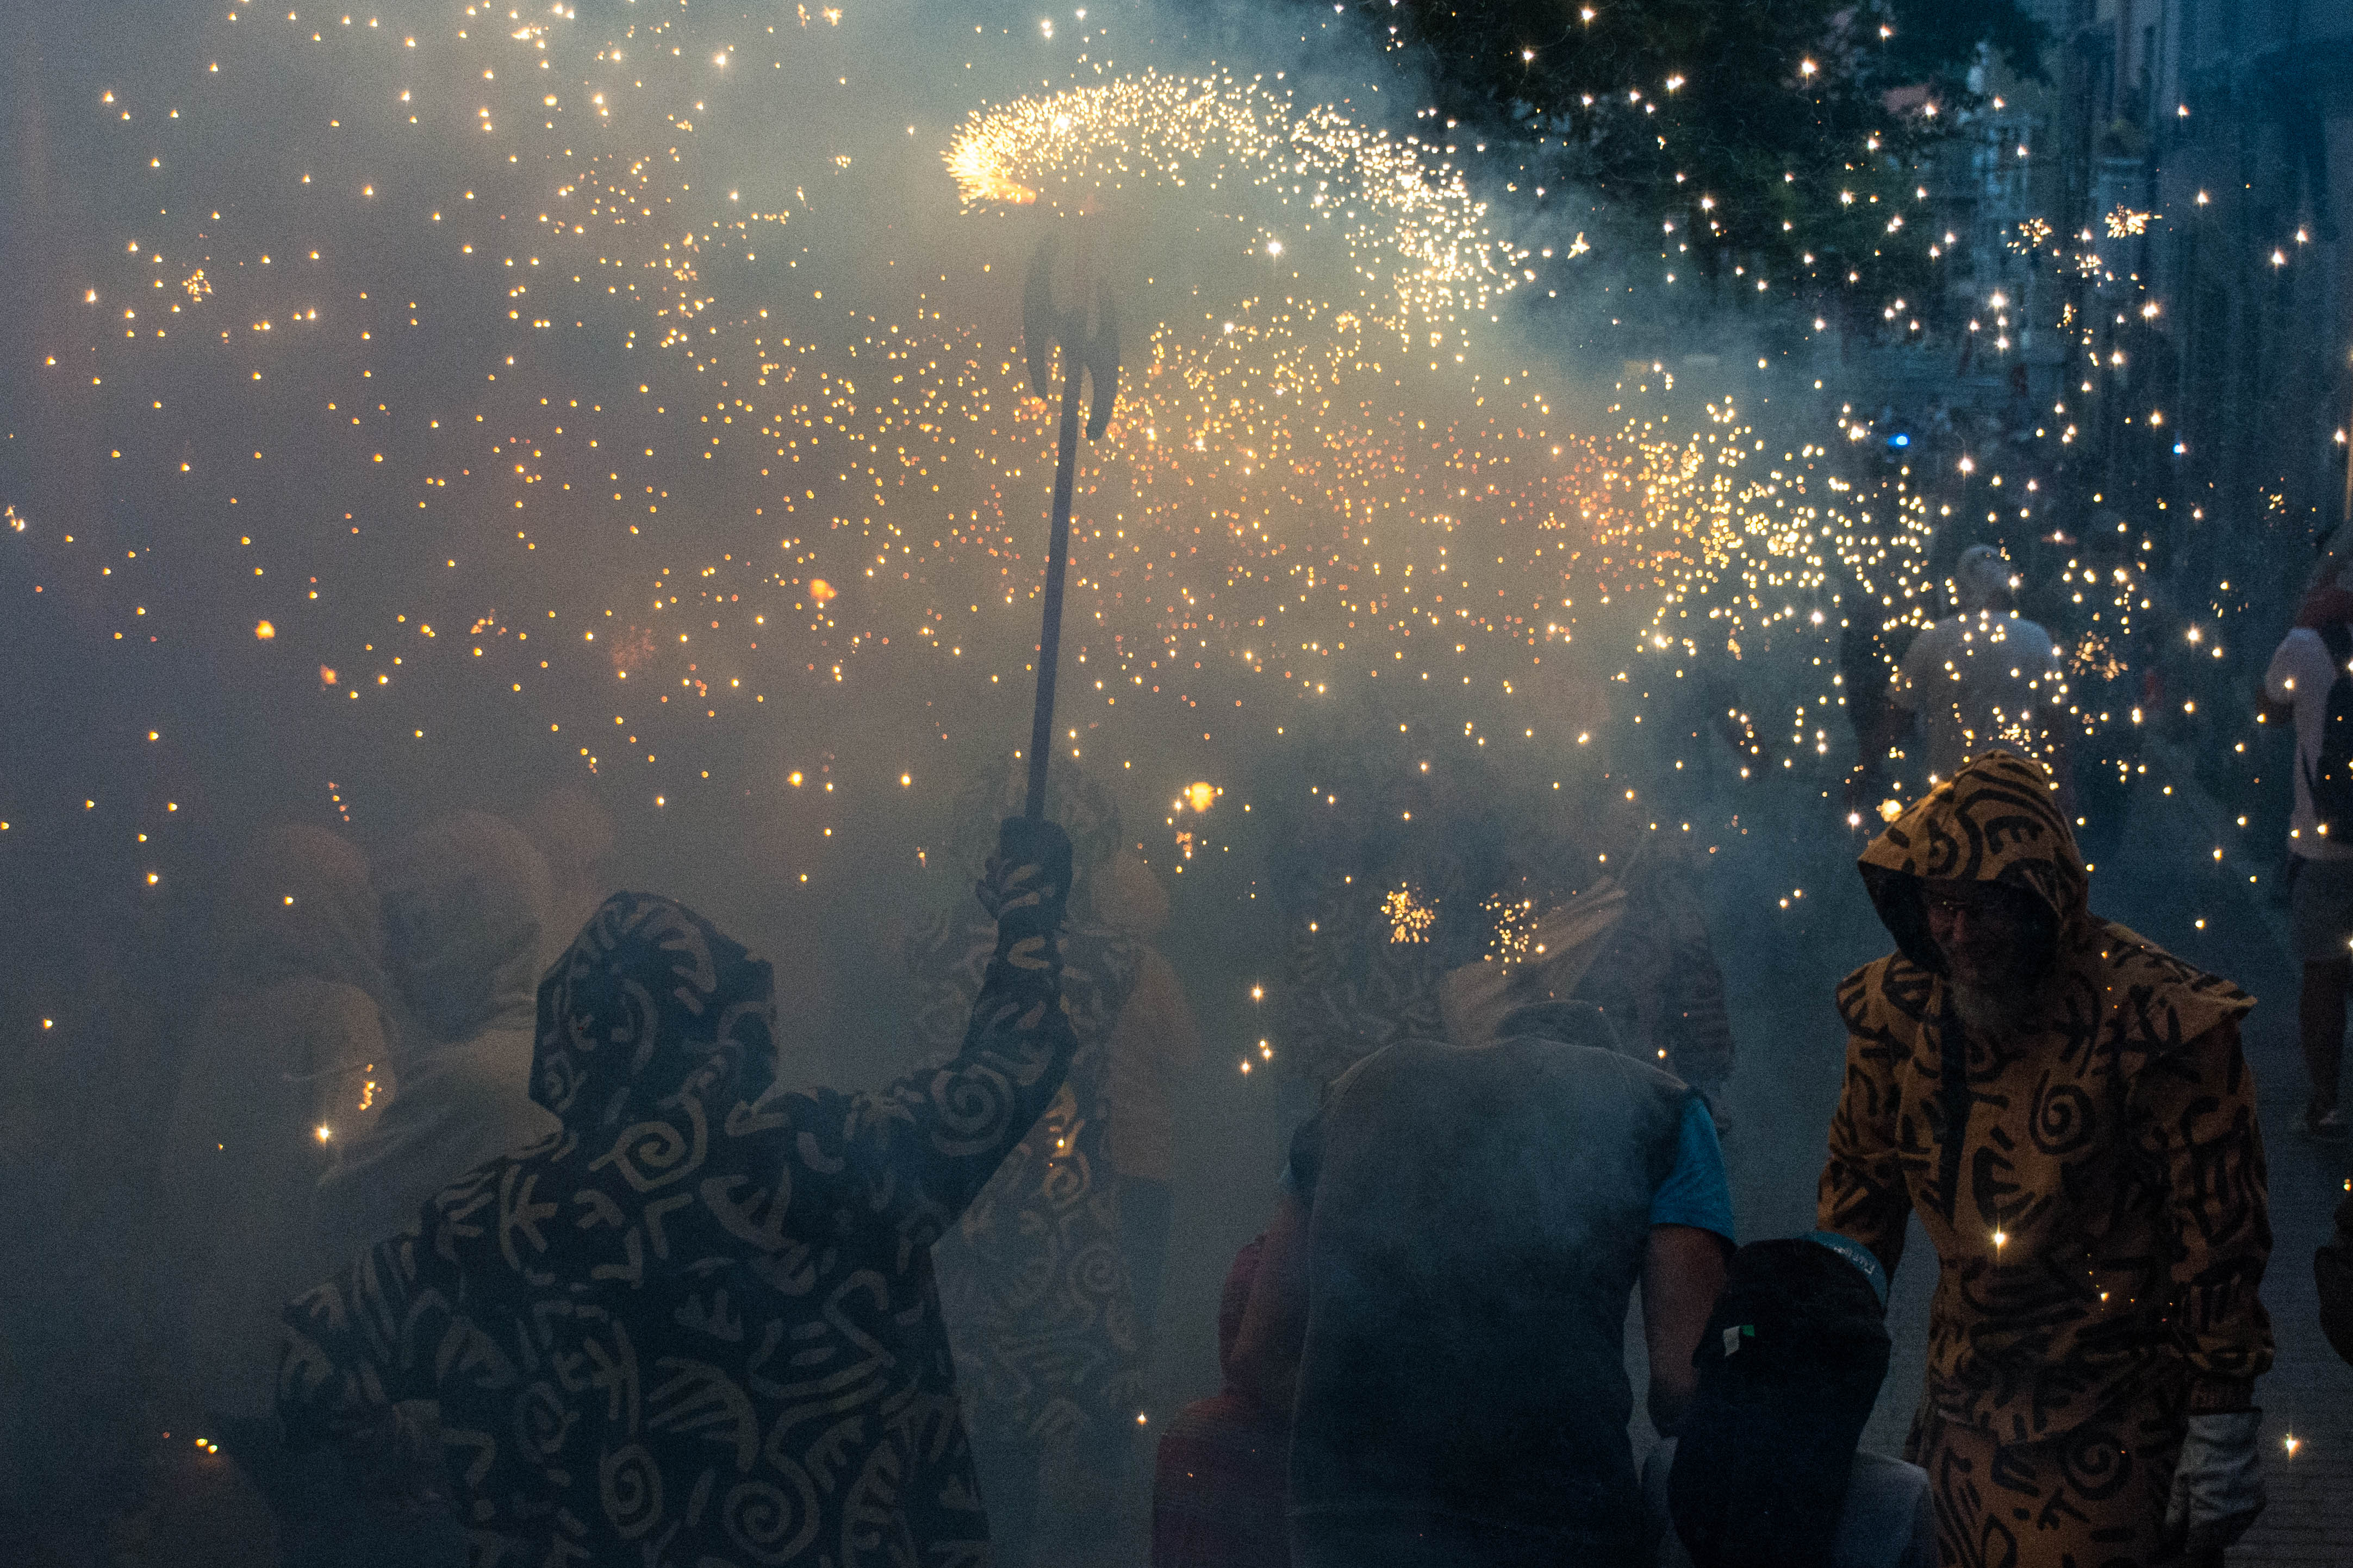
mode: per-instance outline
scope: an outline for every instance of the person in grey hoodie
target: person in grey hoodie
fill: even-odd
[[[166,1124],[155,1204],[155,1298],[180,1393],[217,1434],[271,1415],[279,1309],[333,1256],[317,1251],[305,1229],[305,1203],[341,1139],[363,1135],[378,1113],[392,1079],[379,1006],[385,993],[378,908],[364,858],[353,845],[324,829],[291,825],[267,831],[247,848],[219,910],[224,939],[216,991],[198,1020]]]
[[[557,1131],[557,1120],[529,1099],[534,1000],[552,891],[543,858],[517,828],[488,815],[466,812],[429,825],[391,855],[378,876],[397,1043],[393,1058],[397,1090],[372,1128],[345,1142],[318,1186],[314,1227],[327,1257],[345,1257],[401,1229],[448,1182],[497,1155],[537,1142]]]
[[[150,1292],[167,1368],[161,1426],[213,1441],[268,1506],[282,1568],[411,1568],[420,1541],[407,1521],[372,1518],[347,1475],[284,1449],[274,1412],[276,1351],[282,1302],[335,1261],[311,1229],[309,1204],[322,1173],[347,1142],[365,1142],[394,1087],[385,1015],[387,999],[379,902],[361,851],[332,832],[299,824],[269,829],[246,847],[216,911],[221,942],[212,994],[195,1024],[162,1140],[152,1218]],[[238,1521],[207,1513],[163,1527],[174,1560],[225,1550]]]

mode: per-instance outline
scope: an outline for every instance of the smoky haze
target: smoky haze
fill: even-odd
[[[3,324],[0,868],[20,933],[0,963],[0,1155],[15,1191],[0,1410],[10,1511],[88,1544],[192,1420],[164,1346],[175,1305],[156,1275],[166,1130],[202,1021],[237,984],[237,879],[281,824],[332,831],[383,872],[412,833],[462,811],[514,823],[550,867],[549,955],[607,890],[646,888],[681,899],[776,964],[788,1078],[872,1085],[910,1066],[925,986],[908,933],[971,897],[971,790],[1028,743],[1053,410],[1025,392],[1020,284],[1038,248],[1085,246],[1120,309],[1122,406],[1102,441],[1082,445],[1054,759],[1100,787],[1170,912],[1155,936],[1198,1022],[1199,1056],[1171,1077],[1173,1226],[1141,1413],[1156,1418],[1218,1386],[1215,1308],[1229,1258],[1267,1223],[1288,1138],[1320,1087],[1291,1065],[1292,955],[1326,873],[1418,845],[1482,865],[1488,891],[1565,897],[1656,834],[1694,869],[1725,975],[1739,1061],[1722,1095],[1743,1230],[1804,1229],[1841,1049],[1827,985],[1886,944],[1852,886],[1840,630],[1925,603],[1912,489],[1841,435],[1838,383],[1765,317],[1682,302],[1573,191],[1530,195],[1511,155],[1421,117],[1413,82],[1320,7],[714,6],[590,0],[536,11],[447,3],[312,14],[139,5],[38,16],[10,68],[5,254],[19,305]],[[1169,155],[1160,169],[1060,163],[1052,130],[1010,138],[1007,166],[1040,173],[1029,198],[964,197],[944,158],[960,131],[1032,95],[1115,93],[1150,71],[1228,95],[1261,142],[1204,142],[1146,99],[1121,126]],[[1413,173],[1423,207],[1377,212],[1377,160]]]

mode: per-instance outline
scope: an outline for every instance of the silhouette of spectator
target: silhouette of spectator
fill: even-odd
[[[402,1228],[435,1192],[490,1158],[552,1134],[555,1121],[531,1099],[532,1008],[551,895],[544,861],[520,831],[495,817],[468,812],[431,825],[389,857],[380,874],[396,1027],[395,1095],[372,1129],[343,1142],[317,1193],[320,1238],[330,1258],[344,1257]]]
[[[283,1303],[328,1267],[310,1226],[311,1196],[338,1144],[364,1137],[394,1085],[379,1005],[385,989],[376,897],[359,850],[325,829],[289,826],[265,833],[245,856],[217,912],[225,936],[217,994],[206,1009],[185,1058],[164,1142],[164,1181],[158,1189],[159,1300],[167,1323],[174,1373],[209,1433],[269,1490],[278,1321]]]
[[[1720,1152],[1704,1101],[1675,1078],[1625,1055],[1598,1011],[1574,1002],[1536,1004],[1510,1016],[1493,1043],[1470,1048],[1412,1040],[1382,1049],[1344,1076],[1297,1137],[1235,1354],[1237,1377],[1261,1406],[1294,1409],[1290,1481],[1293,1558],[1303,1568],[1413,1568],[1555,1562],[1635,1568],[1651,1545],[1627,1431],[1632,1409],[1622,1344],[1630,1297],[1641,1280],[1653,1423],[1671,1431],[1694,1389],[1692,1353],[1721,1282],[1733,1226]]]
[[[1922,631],[1905,650],[1891,696],[1893,723],[1915,715],[1925,731],[1926,783],[1953,778],[1968,758],[1999,747],[2042,758],[2063,773],[2064,683],[2049,635],[2041,626],[2014,614],[2012,570],[1997,547],[1980,544],[1962,552],[1950,584],[1954,613]]]
[[[1846,1237],[1818,1231],[1805,1237],[1752,1244],[1736,1252],[1698,1351],[1698,1390],[1676,1434],[1664,1439],[1644,1466],[1644,1492],[1654,1520],[1665,1521],[1658,1568],[1937,1568],[1928,1478],[1917,1466],[1855,1450],[1887,1372],[1891,1343],[1884,1323],[1886,1276],[1868,1250]]]
[[[1218,1394],[1187,1405],[1163,1432],[1158,1444],[1155,1480],[1151,1568],[1288,1568],[1287,1467],[1291,1433],[1289,1411],[1263,1406],[1234,1372],[1234,1352],[1266,1240],[1263,1232],[1237,1252],[1221,1294],[1217,1321],[1221,1387]]]

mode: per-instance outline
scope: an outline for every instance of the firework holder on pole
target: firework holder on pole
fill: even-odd
[[[1030,389],[1041,399],[1049,396],[1055,354],[1060,353],[1060,404],[1050,532],[1024,815],[1034,821],[1043,817],[1053,718],[1078,436],[1082,375],[1092,378],[1085,434],[1092,442],[1103,435],[1115,403],[1118,374],[1117,321],[1110,301],[1082,272],[1069,309],[1058,309],[1053,288],[1052,239],[1042,243],[1030,262],[1024,291],[1024,346]]]

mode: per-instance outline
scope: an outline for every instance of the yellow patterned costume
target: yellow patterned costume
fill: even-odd
[[[1931,1313],[1927,1376],[1912,1455],[1931,1471],[1946,1563],[2127,1565],[2158,1560],[2167,1488],[2189,1414],[2245,1408],[2274,1355],[2269,1322],[2257,1294],[2271,1247],[2263,1150],[2238,1026],[2252,999],[2088,910],[2085,870],[2041,768],[2000,751],[1975,759],[1898,818],[1861,857],[1863,879],[1899,949],[1842,981],[1836,999],[1850,1033],[1845,1080],[1820,1184],[1819,1225],[1864,1242],[1893,1272],[1915,1213],[1943,1263]],[[1960,1024],[1926,919],[1921,886],[1926,879],[1993,882],[2031,893],[2054,917],[2058,956],[2027,1026],[1999,1043],[1975,1038]]]

